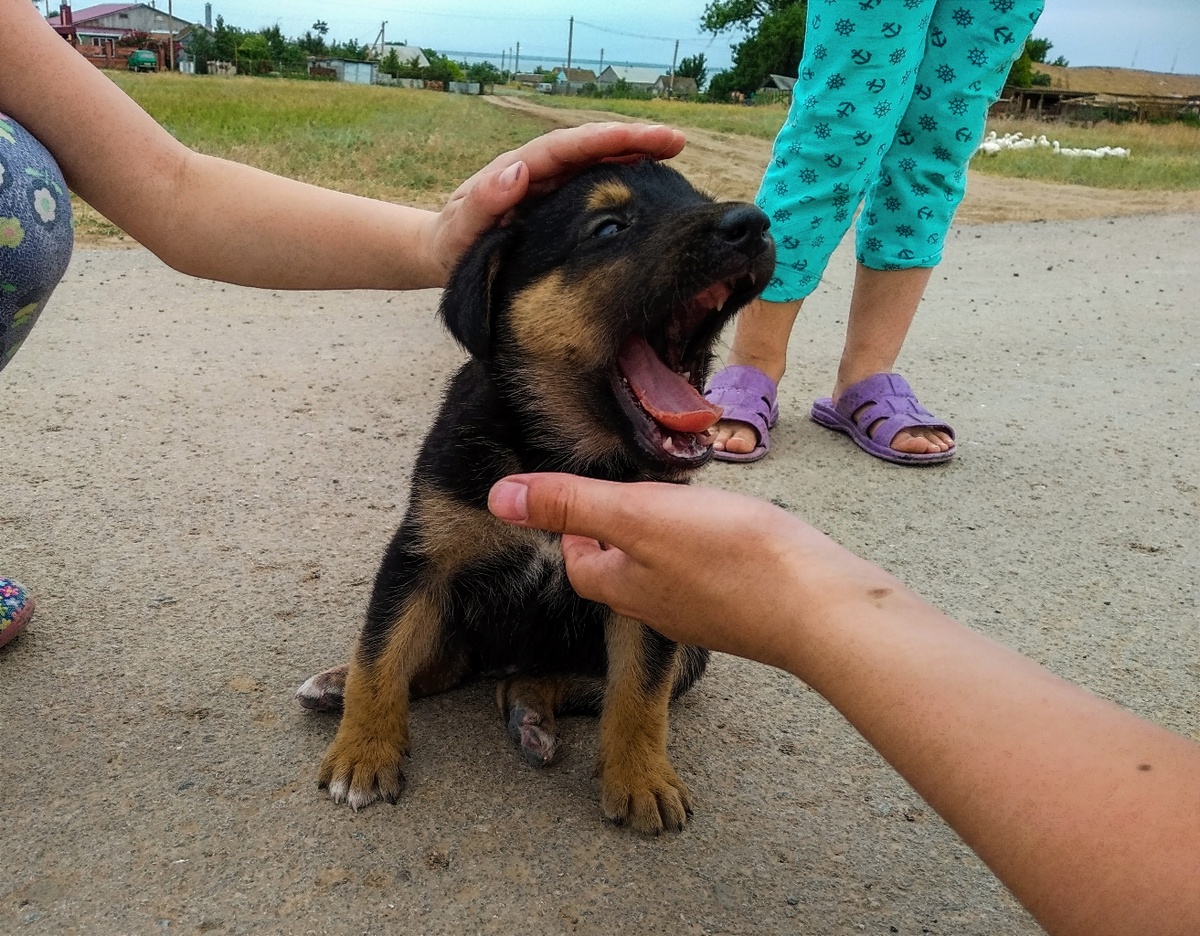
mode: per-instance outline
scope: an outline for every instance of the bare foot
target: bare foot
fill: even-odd
[[[751,425],[742,422],[721,420],[717,424],[717,435],[713,445],[714,450],[742,454],[752,452],[758,444],[758,433]]]
[[[914,427],[907,429],[900,429],[889,443],[890,448],[898,452],[909,454],[930,454],[946,452],[955,447],[954,439],[943,430],[924,427]],[[884,419],[880,418],[871,423],[866,429],[867,434],[874,440],[875,432]],[[868,403],[858,409],[853,416],[854,421],[862,426],[861,420],[865,411],[872,405]],[[833,398],[835,406],[846,387],[837,386]]]

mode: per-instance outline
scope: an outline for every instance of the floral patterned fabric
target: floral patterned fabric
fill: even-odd
[[[0,647],[22,631],[32,613],[33,603],[24,588],[12,580],[0,577]]]
[[[27,335],[64,273],[70,258],[73,240],[72,217],[68,191],[60,170],[48,151],[13,119],[0,114],[0,370],[6,365]]]

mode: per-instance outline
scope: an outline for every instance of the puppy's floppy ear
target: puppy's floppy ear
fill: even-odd
[[[503,254],[512,234],[507,229],[495,229],[486,233],[471,246],[452,272],[440,302],[440,314],[451,335],[473,356],[485,360],[490,358],[493,316],[496,311],[494,289]]]

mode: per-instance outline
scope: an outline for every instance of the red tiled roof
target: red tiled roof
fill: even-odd
[[[96,5],[72,11],[72,17],[75,24],[81,23],[140,5],[139,3],[109,3]],[[49,17],[48,23],[53,26],[62,26],[60,15]]]

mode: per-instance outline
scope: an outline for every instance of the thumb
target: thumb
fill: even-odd
[[[500,519],[520,525],[559,533],[574,534],[605,542],[619,542],[625,514],[621,503],[629,497],[629,486],[559,473],[539,473],[511,476],[500,480],[492,488],[489,497],[489,510]]]

